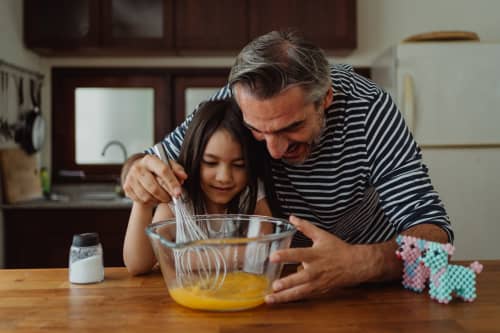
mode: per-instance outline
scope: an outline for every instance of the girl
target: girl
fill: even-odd
[[[253,138],[250,132],[243,124],[240,112],[234,102],[226,101],[210,101],[202,104],[189,125],[180,152],[178,162],[182,165],[189,176],[183,185],[191,201],[191,209],[193,214],[253,214],[271,216],[272,212],[266,199],[266,194],[258,176],[265,177],[268,171],[262,157],[266,152]],[[134,201],[128,225],[124,245],[123,255],[125,264],[129,272],[134,275],[150,272],[156,261],[153,251],[144,230],[149,223],[174,217],[173,209],[166,203],[159,203],[153,216],[154,206]],[[266,193],[271,194],[270,188]]]

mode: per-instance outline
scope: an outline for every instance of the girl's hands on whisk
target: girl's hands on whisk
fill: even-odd
[[[146,155],[133,162],[129,169],[124,183],[123,188],[127,196],[134,201],[146,204],[150,204],[162,202],[170,202],[172,196],[179,196],[181,193],[181,185],[188,176],[181,165],[172,160],[166,163],[154,155]]]
[[[332,234],[317,227],[305,220],[291,216],[290,221],[296,228],[313,241],[313,246],[309,248],[294,248],[276,251],[270,257],[271,262],[301,262],[304,269],[275,281],[272,286],[274,293],[266,296],[266,303],[276,303],[292,301],[326,293],[332,289],[338,287],[356,284],[360,282],[360,271],[365,263],[356,246],[348,244]]]

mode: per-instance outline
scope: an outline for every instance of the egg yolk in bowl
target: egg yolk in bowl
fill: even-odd
[[[228,273],[225,277],[223,284],[218,289],[208,289],[203,287],[202,282],[186,287],[177,287],[169,290],[171,297],[178,303],[184,306],[194,309],[214,311],[237,311],[252,308],[264,303],[264,297],[268,290],[270,283],[266,276],[237,271]]]

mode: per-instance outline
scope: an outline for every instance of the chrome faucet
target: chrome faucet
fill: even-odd
[[[116,145],[121,148],[123,155],[124,159],[124,163],[126,161],[128,156],[127,153],[125,145],[120,141],[116,140],[112,140],[107,143],[106,144],[103,149],[101,155],[104,156],[107,150],[110,146]]]

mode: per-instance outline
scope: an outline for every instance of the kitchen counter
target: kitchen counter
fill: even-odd
[[[70,184],[66,185],[53,186],[53,191],[52,200],[41,198],[28,201],[11,204],[1,204],[0,209],[11,210],[17,210],[21,209],[25,210],[42,209],[130,209],[132,205],[132,201],[126,197],[122,197],[116,194],[113,184]]]
[[[67,280],[68,269],[52,269],[0,270],[0,332],[32,332],[40,330],[54,332],[80,331],[103,332],[257,332],[411,332],[498,332],[500,325],[500,260],[494,261],[483,261],[484,270],[478,277],[478,298],[472,304],[456,300],[447,305],[440,304],[430,299],[427,293],[417,294],[404,289],[399,283],[369,285],[340,290],[315,299],[271,306],[263,305],[254,309],[240,312],[222,313],[194,311],[178,305],[169,297],[160,272],[138,277],[131,277],[124,268],[106,268],[104,283],[88,285],[71,285]]]
[[[3,233],[4,237],[3,248],[5,268],[54,268],[67,267],[68,259],[68,252],[73,235],[88,232],[95,232],[99,233],[104,251],[105,266],[123,266],[122,251],[124,238],[132,204],[130,200],[118,196],[114,190],[114,184],[93,185],[87,184],[57,186],[52,189],[62,200],[46,200],[42,199],[10,204],[4,204],[0,206],[3,217]]]

